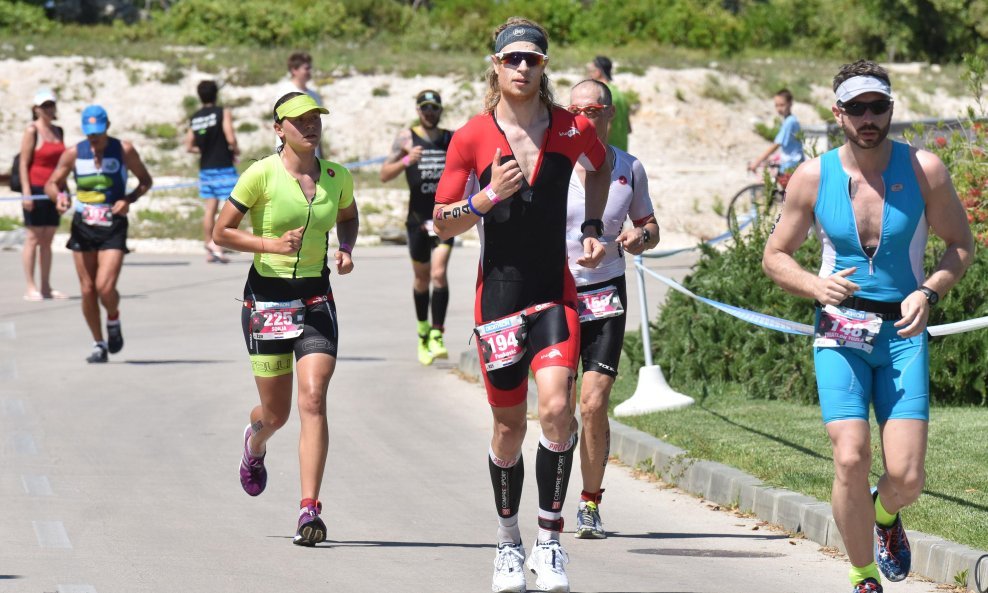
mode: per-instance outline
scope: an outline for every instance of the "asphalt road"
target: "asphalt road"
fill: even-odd
[[[486,460],[491,418],[481,386],[461,379],[453,370],[469,336],[478,249],[458,248],[451,264],[452,299],[446,334],[451,358],[426,368],[416,362],[408,257],[403,247],[357,248],[353,275],[332,278],[341,321],[340,359],[329,393],[330,451],[322,498],[330,541],[312,550],[292,546],[298,503],[297,419],[268,443],[269,488],[257,499],[242,493],[237,476],[243,426],[257,397],[241,335],[238,302],[249,259],[239,254],[229,265],[206,264],[201,256],[133,254],[127,257],[120,282],[125,349],[104,366],[85,363],[91,344],[77,301],[23,302],[19,252],[0,253],[0,593],[273,592],[320,591],[489,592],[496,519]],[[821,552],[817,544],[790,537],[676,490],[633,476],[628,469],[614,464],[607,473],[602,514],[611,536],[603,541],[562,540],[572,559],[568,569],[574,592],[818,592],[849,591],[846,562]],[[536,536],[536,487],[532,471],[539,429],[532,420],[526,442],[529,473],[520,517],[527,548]],[[78,297],[78,288],[68,254],[55,255],[55,287]],[[654,263],[678,279],[685,273],[686,257]],[[576,471],[564,513],[571,526],[580,484]],[[932,584],[910,581],[889,586],[890,592],[932,591]],[[664,290],[650,280],[651,311]],[[629,306],[631,323],[637,323],[637,296]]]

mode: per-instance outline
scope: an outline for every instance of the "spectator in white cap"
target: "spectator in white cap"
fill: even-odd
[[[44,186],[65,150],[63,129],[52,122],[57,119],[56,98],[50,89],[40,89],[34,96],[32,110],[32,121],[25,129],[22,137],[17,166],[21,186],[11,188],[21,192],[24,199],[22,204],[24,224],[26,231],[22,254],[22,260],[26,281],[25,300],[34,301],[56,298],[66,298],[65,294],[53,289],[50,284],[50,274],[52,258],[51,244],[59,223],[60,213],[53,202],[45,196]],[[34,271],[37,263],[39,282],[35,282]]]

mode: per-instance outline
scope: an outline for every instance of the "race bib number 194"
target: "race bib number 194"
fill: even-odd
[[[505,367],[516,363],[524,356],[525,350],[526,324],[525,317],[519,314],[478,326],[475,331],[480,343],[486,370],[490,371]]]

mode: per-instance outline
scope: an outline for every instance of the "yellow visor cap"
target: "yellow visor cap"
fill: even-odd
[[[276,109],[276,113],[279,119],[292,118],[300,116],[312,110],[316,110],[323,114],[328,114],[329,112],[326,108],[319,106],[313,98],[307,94],[303,94],[292,98],[282,104]]]

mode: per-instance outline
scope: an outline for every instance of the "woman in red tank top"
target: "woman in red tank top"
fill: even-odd
[[[60,214],[51,199],[35,199],[31,196],[44,196],[43,187],[54,170],[65,148],[62,129],[52,123],[57,117],[55,96],[50,90],[42,89],[36,93],[32,109],[33,121],[25,128],[20,149],[20,177],[28,182],[22,184],[24,222],[26,233],[22,254],[22,260],[26,281],[25,300],[37,301],[53,298],[67,298],[64,294],[52,289],[50,283],[50,273],[52,257],[51,245],[59,223]],[[35,283],[34,268],[37,262],[41,282]]]

